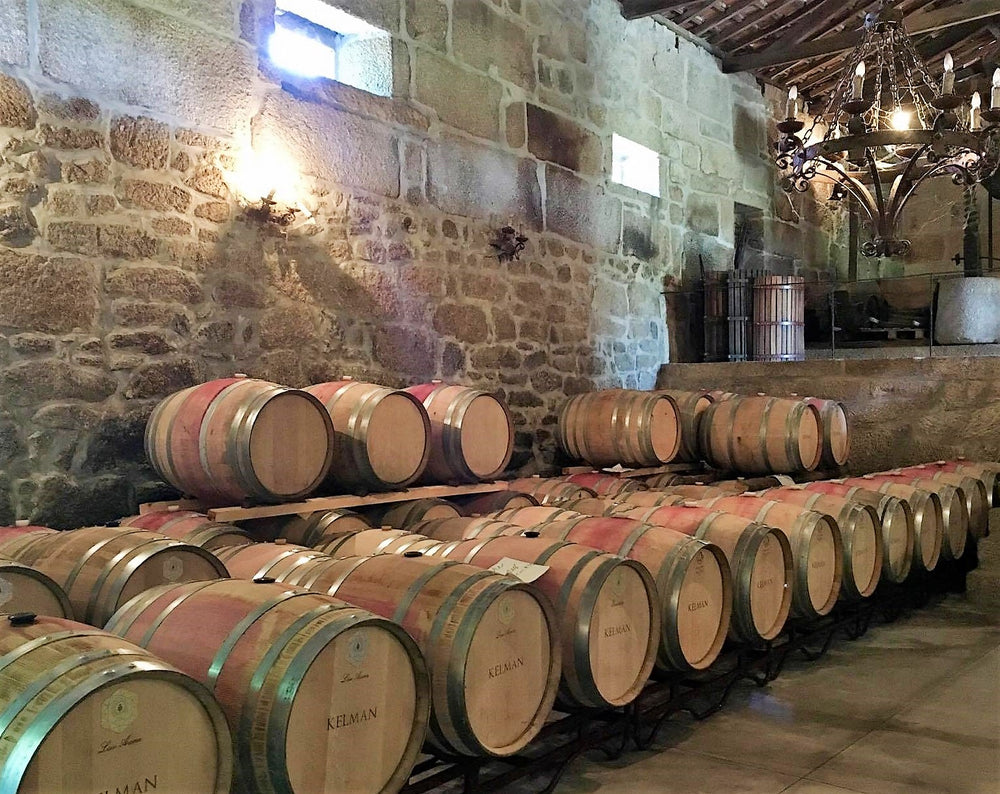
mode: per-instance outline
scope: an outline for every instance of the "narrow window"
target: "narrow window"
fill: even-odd
[[[389,33],[320,0],[276,0],[274,31],[268,42],[268,57],[273,65],[284,71],[310,78],[329,78],[380,96],[392,96],[392,41]]]
[[[660,162],[658,153],[636,142],[614,133],[612,141],[612,181],[656,197],[660,197]]]

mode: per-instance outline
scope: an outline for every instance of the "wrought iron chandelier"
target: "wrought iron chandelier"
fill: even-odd
[[[972,186],[997,171],[1000,148],[1000,68],[994,76],[989,109],[983,108],[978,91],[968,100],[955,94],[953,66],[950,55],[945,58],[945,74],[939,85],[930,75],[903,26],[903,13],[885,1],[878,12],[867,15],[862,42],[847,60],[845,70],[823,112],[806,122],[797,118],[797,90],[790,89],[785,121],[779,122],[776,164],[784,173],[781,184],[785,191],[805,192],[813,180],[821,179],[834,183],[834,197],[853,196],[871,228],[872,239],[860,245],[864,256],[900,256],[908,251],[911,243],[896,236],[903,208],[920,185],[932,177],[949,176],[956,185]]]

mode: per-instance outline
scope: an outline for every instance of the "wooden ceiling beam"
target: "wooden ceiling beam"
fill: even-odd
[[[630,20],[636,19],[666,12],[678,8],[691,5],[694,0],[621,0],[621,12],[623,17]]]
[[[800,44],[811,36],[830,28],[853,15],[859,8],[870,4],[872,0],[855,0],[846,3],[842,0],[821,0],[802,13],[789,15],[779,20],[768,28],[742,36],[738,43],[731,48],[734,52],[740,48],[749,46],[761,40],[781,34],[780,44],[784,47]]]
[[[698,4],[692,4],[692,8],[681,15],[671,19],[671,21],[682,26],[695,18],[704,14],[709,10],[713,8],[719,0],[709,0],[709,2],[705,2]]]
[[[785,2],[775,2],[748,15],[742,19],[737,20],[734,15],[728,15],[719,22],[732,22],[732,26],[725,24],[728,30],[715,40],[718,45],[722,45],[737,36],[746,29],[751,29],[769,17],[784,10],[791,5],[798,5],[798,0],[785,0]]]
[[[730,73],[765,68],[808,58],[833,54],[855,47],[863,38],[860,30],[803,43],[783,42],[771,46],[760,52],[723,59],[723,72]],[[908,32],[913,35],[935,31],[985,19],[1000,16],[1000,2],[996,0],[967,0],[967,2],[928,12],[921,11],[908,18],[906,24]]]
[[[741,12],[757,5],[761,0],[723,0],[727,3],[724,10],[718,11],[714,17],[703,21],[691,29],[696,35],[704,37],[705,33],[709,32],[722,25],[733,23],[739,24],[737,17]],[[762,9],[756,8],[757,12],[764,12],[773,13],[773,9]]]

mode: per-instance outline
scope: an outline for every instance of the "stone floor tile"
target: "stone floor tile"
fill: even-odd
[[[864,792],[804,779],[793,784],[781,794],[868,794],[868,792]]]

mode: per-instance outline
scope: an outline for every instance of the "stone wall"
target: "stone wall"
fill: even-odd
[[[555,411],[565,396],[600,386],[651,387],[655,370],[684,339],[668,339],[662,292],[705,266],[726,267],[732,254],[734,202],[759,208],[782,232],[789,257],[823,257],[821,225],[781,215],[768,151],[769,111],[760,87],[748,76],[723,76],[711,54],[650,19],[626,23],[612,0],[337,0],[337,4],[392,33],[394,95],[383,99],[340,84],[277,75],[261,53],[273,23],[273,3],[261,0],[4,0],[0,13],[0,524],[19,517],[63,527],[110,519],[135,509],[136,502],[169,493],[145,464],[141,436],[146,417],[160,397],[194,382],[238,371],[296,386],[347,374],[398,386],[436,376],[504,393],[519,429],[513,467],[527,471],[551,455]],[[629,137],[661,153],[661,199],[609,184],[612,132]],[[306,210],[284,231],[249,220],[244,209],[272,189]],[[523,231],[529,240],[521,260],[499,265],[489,242],[505,223]],[[797,250],[796,224],[809,229],[810,251]]]
[[[1000,460],[1000,358],[931,358],[868,360],[839,360],[775,363],[670,364],[660,368],[656,387],[682,389],[715,388],[747,394],[819,396],[842,400],[848,408],[852,437],[849,470],[857,474],[959,456],[975,460]]]

